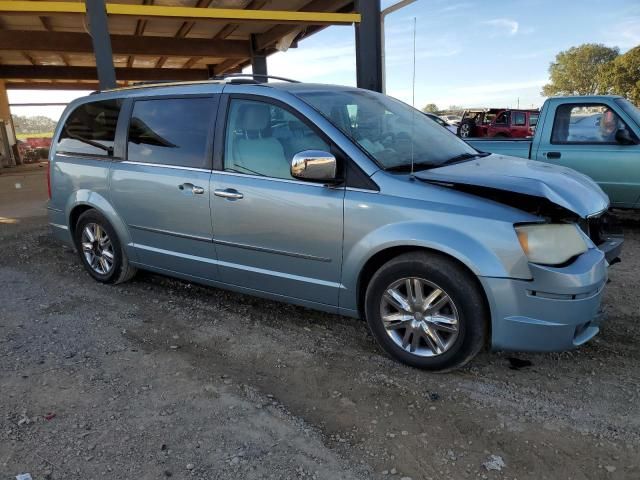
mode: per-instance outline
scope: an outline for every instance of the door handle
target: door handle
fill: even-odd
[[[228,189],[220,190],[222,189],[217,189],[215,190],[214,191],[214,195],[224,198],[232,200],[241,199],[243,198],[243,194],[239,192],[234,189]]]
[[[185,184],[178,185],[178,188],[183,191],[185,190],[189,190],[194,194],[203,194],[204,192],[205,191],[203,187],[197,186],[190,183],[183,183]]]
[[[552,159],[556,159],[561,158],[561,153],[559,152],[548,152],[545,154],[547,158]]]

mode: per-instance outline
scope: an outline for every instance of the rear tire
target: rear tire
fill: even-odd
[[[129,280],[137,273],[137,269],[131,265],[115,231],[104,215],[93,208],[83,213],[78,220],[74,232],[75,244],[81,260],[88,273],[97,281],[107,284],[118,284]]]
[[[380,346],[393,358],[412,367],[435,371],[445,371],[460,367],[475,357],[485,344],[488,336],[487,314],[483,295],[477,282],[460,264],[440,254],[427,252],[413,252],[398,256],[384,264],[373,276],[368,285],[365,298],[365,315],[372,334]]]

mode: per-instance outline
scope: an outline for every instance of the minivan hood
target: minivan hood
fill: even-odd
[[[518,193],[547,199],[551,202],[575,213],[584,218],[604,211],[609,205],[609,198],[592,179],[574,170],[542,162],[493,154],[482,158],[421,171],[415,174],[416,178],[433,183],[477,186]]]

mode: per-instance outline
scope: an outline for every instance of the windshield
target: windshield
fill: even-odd
[[[297,95],[321,113],[338,128],[354,141],[384,169],[396,169],[410,166],[413,160],[416,169],[440,166],[454,159],[458,160],[475,156],[479,153],[463,141],[419,111],[399,101],[385,95],[365,90],[343,90],[345,91],[297,92]]]
[[[635,122],[637,126],[640,126],[640,110],[627,99],[618,98],[615,101]]]

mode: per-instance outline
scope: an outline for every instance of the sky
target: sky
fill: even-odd
[[[583,43],[598,43],[619,47],[622,53],[640,43],[640,0],[418,0],[412,4],[386,17],[385,26],[387,93],[419,108],[432,102],[442,109],[454,105],[473,107],[537,107],[544,101],[539,92],[548,79],[548,68],[558,52]],[[270,56],[267,61],[269,74],[311,82],[356,85],[354,28],[350,26],[332,26],[300,42],[297,48]],[[10,91],[10,102],[65,102],[88,92],[60,92]],[[14,114],[25,115],[43,114],[57,120],[63,109],[59,107],[20,108],[13,108]],[[413,33],[414,17],[416,26],[416,80],[413,86]],[[382,0],[383,9],[397,0]]]

